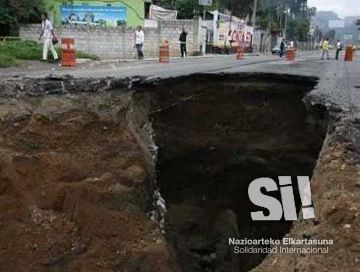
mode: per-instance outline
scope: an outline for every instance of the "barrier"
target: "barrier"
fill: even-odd
[[[345,51],[344,61],[347,62],[353,61],[353,47],[351,46],[346,46]]]
[[[74,44],[75,46],[74,39],[70,38],[62,38],[61,41],[61,65],[63,66],[67,66],[72,67],[76,66],[75,49]]]
[[[242,46],[238,46],[237,49],[236,59],[238,60],[242,60],[244,56],[244,48]]]
[[[168,41],[164,41],[162,45],[160,46],[159,51],[159,63],[169,63],[170,55],[169,43]]]
[[[286,56],[288,61],[295,61],[296,57],[296,49],[292,48],[291,49],[287,49],[287,53]]]

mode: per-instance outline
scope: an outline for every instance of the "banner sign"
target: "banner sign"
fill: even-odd
[[[81,5],[62,5],[60,9],[61,9],[61,18],[62,24],[84,24],[88,25],[111,26],[118,26],[126,24],[126,7],[108,6],[103,6]]]
[[[202,6],[212,6],[213,5],[213,1],[211,0],[199,0],[199,5]]]

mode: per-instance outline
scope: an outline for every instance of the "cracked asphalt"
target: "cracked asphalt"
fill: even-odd
[[[355,56],[355,61],[346,63],[342,60],[319,60],[319,52],[308,53],[300,51],[296,62],[290,62],[275,56],[247,56],[242,60],[236,60],[234,56],[211,56],[200,58],[177,59],[168,64],[161,64],[149,61],[143,63],[137,62],[93,62],[81,64],[75,69],[62,68],[57,65],[39,64],[35,62],[26,63],[19,67],[10,69],[0,69],[0,95],[16,104],[18,99],[17,95],[40,95],[48,87],[63,94],[66,88],[60,85],[66,83],[74,92],[80,89],[70,84],[75,80],[69,77],[65,83],[60,79],[67,75],[84,82],[88,78],[94,78],[94,85],[100,85],[109,80],[97,80],[103,78],[123,79],[137,76],[154,78],[159,77],[168,79],[200,73],[210,74],[231,73],[235,76],[240,73],[267,73],[267,76],[272,75],[286,74],[315,77],[319,80],[313,91],[306,95],[305,99],[307,103],[327,108],[331,120],[328,131],[318,163],[314,170],[315,174],[312,183],[315,187],[313,191],[314,201],[317,205],[319,221],[314,222],[300,222],[295,222],[293,230],[289,233],[294,237],[304,237],[310,233],[316,238],[325,237],[336,240],[337,245],[330,255],[284,256],[274,255],[268,257],[256,271],[295,271],[318,271],[322,268],[327,271],[352,271],[358,261],[359,205],[360,147],[360,61]],[[33,92],[26,93],[22,84],[26,84]],[[53,80],[40,80],[52,74]],[[92,86],[85,85],[87,93],[92,90]],[[38,84],[32,90],[30,85],[34,83]],[[15,90],[6,90],[7,84]],[[59,93],[49,93],[55,95]]]
[[[45,64],[37,62],[25,62],[18,67],[14,68],[0,68],[0,77],[4,79],[35,78],[43,78],[50,75],[55,76],[61,76],[70,75],[76,78],[103,78],[107,77],[122,78],[141,76],[142,77],[151,77],[168,78],[189,75],[199,73],[231,73],[252,72],[282,74],[290,74],[302,76],[314,76],[319,78],[319,82],[315,90],[308,95],[315,101],[318,101],[330,108],[356,113],[359,112],[360,100],[360,61],[355,56],[355,61],[345,63],[342,58],[337,61],[332,58],[331,60],[320,60],[319,56],[320,52],[299,52],[297,57],[296,62],[289,62],[276,56],[262,55],[255,55],[247,56],[242,60],[236,60],[235,55],[209,55],[205,57],[195,57],[183,59],[171,59],[170,64],[161,64],[152,60],[141,62],[136,61],[128,62],[119,61],[105,62],[94,61],[81,63],[75,68],[69,68],[61,67],[57,64]]]

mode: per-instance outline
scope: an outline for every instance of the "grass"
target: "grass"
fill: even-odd
[[[11,56],[17,59],[26,60],[31,60],[40,59],[41,57],[42,52],[41,45],[38,43],[31,41],[6,41],[4,42],[0,42],[0,52],[2,52],[7,55]]]
[[[81,51],[76,51],[76,58],[83,59],[89,59],[96,60],[100,60],[100,59],[97,55]]]
[[[16,57],[15,59],[14,57],[4,54],[0,53],[0,66],[1,68],[15,66],[17,63]]]
[[[32,41],[0,41],[0,67],[8,67],[16,65],[17,61],[15,60],[40,60],[42,55],[42,44],[38,42]],[[96,55],[80,51],[76,51],[76,58],[82,58],[86,59],[99,60],[99,57]],[[56,49],[60,57],[60,49],[57,44]],[[48,55],[51,55],[50,51]]]

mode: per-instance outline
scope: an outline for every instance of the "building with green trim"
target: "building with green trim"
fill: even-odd
[[[145,5],[144,0],[75,0],[71,1],[61,0],[43,0],[50,19],[58,26],[70,23],[75,24],[100,25],[105,26],[115,26],[124,25],[134,27],[139,25],[144,26],[144,21]]]

